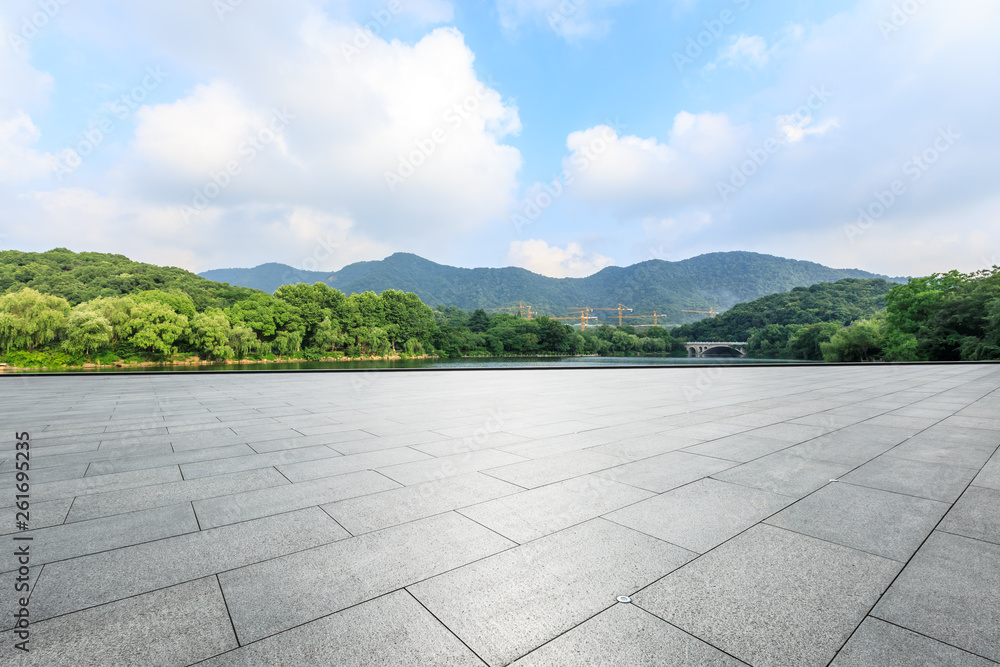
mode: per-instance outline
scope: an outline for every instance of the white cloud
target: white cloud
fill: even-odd
[[[609,30],[612,22],[605,17],[608,9],[628,0],[496,0],[501,24],[506,29],[512,31],[527,23],[546,26],[558,35],[568,41],[574,41],[602,36]]]
[[[721,50],[716,63],[720,62],[729,66],[740,66],[750,69],[761,69],[767,65],[770,59],[770,54],[765,39],[757,35],[751,36],[741,34],[730,39],[730,43]]]
[[[586,253],[579,243],[571,242],[564,249],[555,245],[551,246],[543,240],[534,239],[523,241],[512,241],[507,252],[507,261],[512,264],[543,275],[556,278],[589,276],[603,268],[614,264],[613,259],[594,253]]]
[[[30,180],[47,175],[52,171],[54,164],[54,157],[41,153],[30,147],[39,139],[39,132],[27,114],[20,112],[6,118],[0,117],[0,180],[7,184]]]
[[[715,183],[709,179],[733,160],[746,131],[733,126],[726,114],[680,112],[676,116],[667,142],[630,135],[621,136],[610,127],[602,125],[568,135],[567,146],[571,153],[563,162],[563,167],[572,179],[571,191],[577,198],[593,205],[610,208],[623,217],[662,215],[667,208],[703,198]]]
[[[294,242],[305,210],[317,219],[349,221],[350,234],[321,269],[357,259],[373,259],[398,249],[441,256],[452,234],[503,224],[516,191],[521,153],[504,141],[521,130],[517,107],[476,74],[473,54],[456,28],[437,28],[411,44],[362,33],[358,24],[334,20],[305,0],[292,0],[280,8],[239,6],[221,20],[202,1],[180,0],[175,4],[138,6],[111,0],[96,13],[78,12],[61,15],[60,29],[87,40],[104,38],[109,25],[123,26],[120,19],[101,23],[117,11],[128,18],[130,28],[112,41],[117,47],[141,37],[149,42],[134,47],[155,52],[169,78],[185,71],[213,73],[173,100],[142,106],[132,115],[134,134],[104,153],[103,160],[85,160],[69,182],[90,195],[84,207],[79,191],[71,197],[66,190],[34,191],[24,201],[35,201],[35,213],[49,216],[49,238],[82,239],[76,227],[84,211],[92,229],[105,229],[118,247],[133,247],[148,257],[176,253],[201,258],[191,264],[203,267],[213,248],[247,240],[247,259],[295,261],[309,254],[314,243]],[[30,152],[39,132],[15,104],[3,105],[7,86],[0,86],[0,113],[0,142],[0,175],[36,175],[44,157]],[[425,0],[416,4],[403,3],[409,25],[450,19],[451,3]],[[140,219],[155,229],[173,229],[151,244],[131,243],[113,229]],[[6,53],[0,57],[0,76],[21,82],[32,71]],[[291,116],[270,136],[275,111]],[[191,215],[198,193],[208,202]],[[404,174],[389,186],[387,174]],[[250,150],[254,138],[267,140]],[[181,233],[190,223],[198,232]]]

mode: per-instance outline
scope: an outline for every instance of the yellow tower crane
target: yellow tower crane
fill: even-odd
[[[498,311],[517,310],[519,315],[523,318],[530,320],[532,319],[532,313],[530,304],[524,304],[522,301],[517,306],[513,306],[493,308],[483,309],[487,311]],[[525,312],[527,313],[525,318]]]
[[[599,311],[597,310],[610,311],[618,311],[618,318],[619,322],[618,326],[621,327],[622,325],[623,311],[632,312],[632,309],[626,307],[619,303],[617,308],[592,308],[589,310]]]
[[[590,308],[584,307],[582,308],[570,309],[571,317],[553,317],[548,319],[559,320],[580,320],[581,331],[585,331],[586,324],[587,320],[596,319],[596,316],[590,316]]]
[[[710,311],[694,310],[682,310],[682,312],[698,313],[705,314],[709,314],[711,318],[713,318],[720,313],[714,310],[714,308],[710,306]]]

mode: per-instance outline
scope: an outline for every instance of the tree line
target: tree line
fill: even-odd
[[[907,283],[894,285],[880,298],[885,306],[873,312],[869,307],[851,313],[851,319],[845,323],[839,316],[832,321],[804,324],[786,321],[802,317],[802,313],[791,307],[774,321],[747,330],[748,354],[755,357],[818,360],[833,362],[868,361],[983,361],[1000,359],[1000,268],[994,268],[965,274],[957,271],[910,279]],[[822,291],[830,289],[814,285]]]
[[[0,352],[14,361],[44,351],[58,363],[76,363],[90,360],[106,363],[116,360],[161,360],[175,354],[192,354],[211,360],[301,356],[305,358],[399,354],[420,355],[427,352],[436,329],[433,311],[413,295],[394,290],[348,295],[319,283],[284,286],[272,295],[257,291],[225,308],[210,306],[199,310],[191,296],[179,290],[144,290],[121,296],[98,297],[72,306],[66,298],[25,287],[0,297]]]

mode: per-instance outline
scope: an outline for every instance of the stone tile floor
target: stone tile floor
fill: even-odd
[[[691,665],[980,666],[1000,664],[1000,365],[614,368],[557,370],[0,377],[3,411],[0,444],[0,614],[0,662],[5,665]],[[16,545],[30,544],[30,653],[14,649]],[[15,432],[30,432],[30,531],[15,529]]]

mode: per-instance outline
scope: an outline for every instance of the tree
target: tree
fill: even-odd
[[[884,320],[878,319],[858,322],[849,327],[842,329],[833,335],[829,342],[821,344],[824,360],[830,362],[849,362],[868,361],[882,353],[885,343],[884,330]]]
[[[69,317],[67,331],[67,338],[62,345],[65,350],[71,354],[83,354],[89,356],[110,346],[112,335],[112,328],[109,322],[96,310],[85,303],[73,308]]]
[[[209,308],[203,313],[198,314],[191,320],[189,339],[199,353],[211,358],[223,360],[231,358],[236,354],[229,343],[232,330],[231,324],[223,311],[217,308]]]
[[[823,354],[821,345],[828,342],[842,327],[838,324],[830,322],[822,322],[805,326],[792,335],[788,342],[787,347],[790,358],[804,360],[823,361]]]
[[[127,336],[124,329],[130,318],[131,309],[134,307],[135,303],[132,297],[104,297],[85,302],[86,307],[100,314],[111,326],[111,339],[110,344],[114,345]]]
[[[130,311],[130,318],[122,329],[128,340],[135,348],[153,353],[170,354],[177,350],[172,345],[178,338],[188,332],[188,317],[176,312],[167,305],[156,300],[135,304]]]
[[[490,323],[490,316],[482,309],[477,309],[468,317],[467,326],[471,331],[480,333],[485,332],[488,330]]]
[[[233,350],[237,358],[242,359],[249,354],[259,352],[262,348],[262,343],[252,329],[244,325],[238,325],[232,327],[229,337],[229,345]]]
[[[131,297],[134,303],[147,303],[152,302],[164,304],[176,312],[187,317],[189,320],[194,317],[197,311],[194,303],[188,295],[179,291],[148,290],[134,293]]]
[[[330,317],[325,317],[317,326],[313,338],[315,346],[321,351],[329,351],[343,344],[346,338],[339,328],[336,327]]]
[[[298,282],[297,284],[280,286],[274,293],[275,298],[292,307],[293,314],[297,315],[296,326],[286,328],[300,329],[303,336],[301,344],[305,347],[321,347],[315,340],[317,330],[324,319],[329,319],[335,328],[342,328],[348,299],[343,293],[322,283],[307,284]]]
[[[4,351],[17,350],[33,351],[37,347],[53,342],[62,336],[65,330],[71,307],[65,298],[42,294],[32,288],[25,288],[0,297],[0,346]]]

